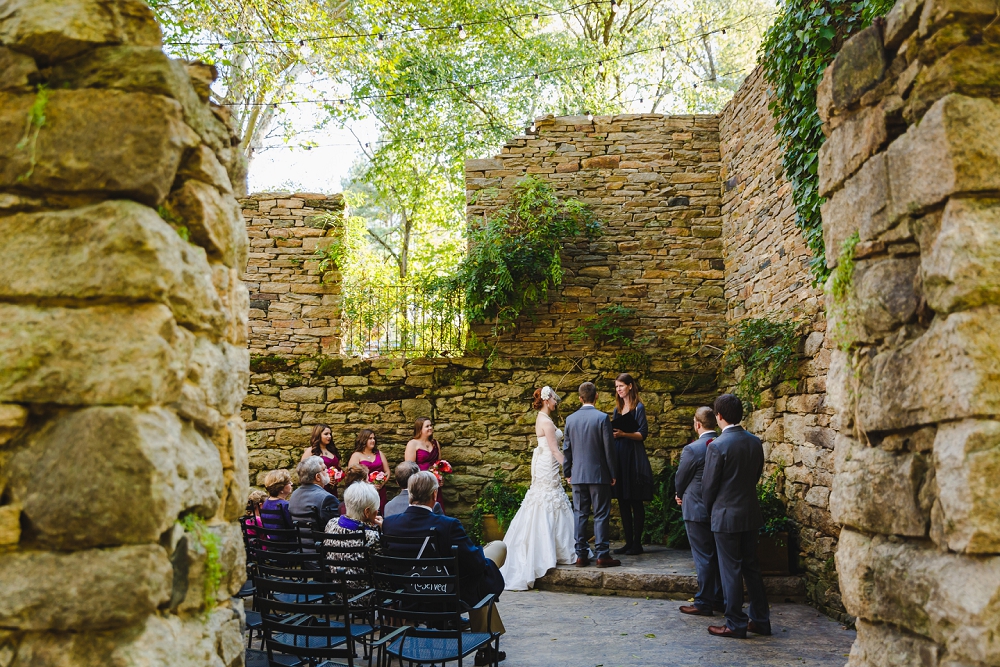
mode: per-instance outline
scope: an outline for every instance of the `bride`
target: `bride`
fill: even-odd
[[[531,484],[517,513],[511,522],[504,539],[508,551],[506,561],[501,569],[507,590],[529,590],[536,579],[558,564],[575,563],[574,514],[561,482],[560,466],[565,460],[559,448],[563,433],[554,424],[551,415],[560,398],[549,386],[535,390],[533,406],[538,412],[534,426],[538,444],[533,453],[531,467]]]

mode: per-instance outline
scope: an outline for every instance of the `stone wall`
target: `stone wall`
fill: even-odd
[[[455,474],[447,479],[444,492],[450,514],[466,515],[482,486],[498,470],[506,471],[514,482],[527,483],[530,479],[530,460],[534,442],[534,412],[531,408],[532,391],[546,384],[558,389],[565,399],[559,410],[563,418],[579,406],[575,388],[584,381],[594,381],[601,389],[598,407],[610,412],[613,408],[613,380],[619,371],[600,359],[534,358],[497,358],[489,369],[481,357],[398,360],[390,359],[361,360],[336,357],[297,358],[253,357],[251,383],[242,414],[247,426],[251,477],[259,484],[265,471],[295,465],[308,445],[313,424],[328,423],[334,432],[334,440],[344,461],[353,452],[355,435],[363,428],[372,428],[379,436],[380,447],[392,466],[403,460],[404,445],[412,436],[415,417],[428,416],[433,420],[444,458],[454,465]],[[651,428],[647,447],[655,469],[659,471],[675,449],[687,443],[694,410],[714,398],[715,376],[684,373],[650,372],[643,376],[643,396]]]
[[[823,210],[826,248],[838,249],[857,232],[854,256],[830,251],[827,257],[847,296],[829,301],[831,331],[838,345],[829,372],[828,397],[842,428],[836,442],[836,470],[830,502],[834,519],[843,526],[836,558],[845,608],[858,619],[858,634],[849,665],[1000,665],[1000,486],[1000,350],[995,332],[1000,324],[1000,148],[1000,26],[994,1],[900,0],[882,23],[852,37],[826,72],[817,99],[828,138],[820,153],[820,189],[829,198]]]
[[[647,351],[664,362],[663,370],[674,371],[711,356],[706,345],[717,345],[722,341],[725,317],[721,239],[719,128],[716,116],[666,116],[649,114],[587,117],[546,117],[536,121],[536,133],[512,138],[494,159],[466,161],[467,215],[472,226],[508,199],[511,186],[526,174],[548,181],[560,196],[577,198],[591,205],[604,224],[604,234],[598,239],[565,244],[563,255],[564,280],[560,289],[500,341],[500,352],[506,355],[583,356],[594,349],[590,342],[574,342],[570,336],[585,318],[614,303],[636,309],[640,335],[654,337]]]
[[[799,564],[811,603],[832,616],[843,616],[833,558],[839,529],[830,517],[828,502],[833,473],[833,448],[836,434],[831,425],[832,410],[826,405],[825,386],[832,343],[828,340],[821,290],[813,286],[808,264],[812,256],[796,223],[791,184],[783,177],[782,156],[768,104],[769,87],[760,68],[755,69],[722,113],[719,122],[723,171],[723,241],[728,324],[733,325],[746,318],[766,318],[776,321],[792,319],[799,321],[803,356],[791,379],[762,394],[760,407],[747,418],[745,426],[764,440],[768,474],[776,469],[783,470],[783,490],[789,515],[798,523]]]
[[[12,0],[0,15],[0,258],[0,496],[0,663],[5,667],[60,665],[242,665],[241,607],[229,601],[246,576],[242,540],[236,520],[243,512],[248,486],[244,427],[238,413],[246,388],[248,358],[246,332],[247,292],[237,275],[246,260],[246,236],[227,172],[240,160],[222,110],[207,103],[211,67],[169,60],[160,49],[161,34],[147,6],[136,0],[46,3]],[[220,540],[222,581],[206,582],[207,552],[196,532]],[[192,533],[178,522],[187,516]]]
[[[320,271],[322,252],[335,241],[342,228],[339,219],[343,211],[343,196],[303,193],[259,193],[240,201],[250,241],[250,252],[244,279],[250,292],[249,330],[251,352],[255,354],[296,355],[339,354],[340,277],[334,266],[326,272]]]

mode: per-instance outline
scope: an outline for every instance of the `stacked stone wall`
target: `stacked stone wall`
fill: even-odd
[[[719,129],[716,116],[665,116],[653,114],[586,117],[546,117],[536,121],[536,133],[514,137],[494,159],[466,161],[467,213],[470,225],[476,225],[509,198],[512,186],[526,175],[542,178],[562,197],[573,197],[590,205],[604,225],[604,234],[595,240],[565,244],[563,254],[564,279],[562,286],[498,342],[501,355],[580,356],[594,350],[590,341],[573,341],[573,331],[600,308],[615,304],[637,310],[638,336],[652,336],[647,352],[666,361],[665,370],[677,370],[710,358],[709,346],[722,342],[725,318],[721,237]],[[476,330],[486,336],[488,326]]]
[[[827,336],[822,290],[813,286],[809,266],[812,256],[796,223],[791,184],[784,178],[781,150],[768,104],[770,91],[761,68],[756,68],[723,111],[719,122],[723,171],[723,240],[728,325],[734,326],[746,318],[766,318],[774,321],[797,320],[802,337],[801,358],[790,379],[761,394],[760,405],[746,420],[746,426],[764,440],[768,474],[780,470],[788,513],[798,523],[797,540],[799,563],[810,601],[829,615],[843,616],[833,559],[839,527],[831,520],[828,503],[834,468],[833,453],[836,432],[831,426],[832,411],[826,404],[826,378],[832,344]]]
[[[816,101],[828,138],[821,151],[819,174],[828,260],[847,295],[829,301],[830,330],[838,345],[831,359],[827,394],[841,427],[835,446],[836,468],[830,503],[834,519],[843,526],[836,557],[845,608],[857,618],[858,634],[849,665],[1000,665],[1000,486],[1000,353],[996,333],[1000,319],[1000,60],[996,3],[900,0],[882,22],[850,39],[824,76]],[[857,233],[853,255],[835,252]]]
[[[251,478],[259,485],[268,470],[294,466],[308,445],[311,428],[318,423],[330,424],[343,461],[353,452],[356,434],[363,428],[373,429],[391,466],[403,460],[404,445],[413,435],[413,421],[420,416],[432,417],[443,457],[453,464],[455,473],[446,480],[444,492],[450,514],[466,515],[483,485],[500,469],[514,482],[528,483],[536,413],[531,407],[533,389],[549,384],[565,397],[558,411],[563,419],[580,405],[575,390],[582,381],[594,381],[600,389],[598,407],[609,412],[613,409],[613,380],[618,371],[599,359],[498,358],[488,368],[483,357],[398,360],[394,359],[361,360],[338,357],[298,358],[256,357],[251,360],[252,376],[242,415],[247,424]],[[694,410],[714,398],[715,376],[684,373],[650,372],[643,376],[643,396],[650,425],[647,447],[655,469],[660,470],[675,450],[687,442]]]
[[[247,239],[227,171],[238,168],[240,159],[223,110],[208,103],[211,67],[167,59],[161,49],[161,34],[148,7],[138,0],[42,2],[13,0],[0,13],[0,262],[0,513],[0,663],[6,667],[57,665],[242,665],[242,606],[230,603],[246,576],[241,533],[235,521],[243,512],[248,488],[245,431],[239,413],[248,380],[247,292],[238,275],[246,261]],[[205,535],[218,539],[222,581],[209,580]]]
[[[340,277],[334,264],[325,271],[319,270],[324,258],[323,251],[335,243],[342,228],[343,196],[305,193],[258,193],[240,201],[250,241],[249,261],[243,278],[250,292],[249,330],[251,352],[255,354],[292,355],[338,354],[340,350]]]

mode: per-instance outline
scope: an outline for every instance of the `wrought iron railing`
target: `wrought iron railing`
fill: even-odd
[[[457,290],[427,290],[419,286],[405,284],[385,285],[361,284],[344,286],[343,313],[341,324],[342,353],[351,356],[373,357],[386,356],[406,357],[413,356],[459,356],[464,353],[468,330],[463,311],[462,292]]]

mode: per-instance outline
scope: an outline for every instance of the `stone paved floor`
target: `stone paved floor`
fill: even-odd
[[[746,640],[722,639],[707,635],[707,625],[723,623],[721,616],[711,618],[686,616],[677,611],[680,602],[670,600],[586,595],[541,591],[518,592],[506,591],[500,602],[507,633],[501,641],[501,647],[508,655],[503,667],[623,667],[628,666],[685,667],[689,666],[736,667],[803,665],[843,667],[855,634],[805,604],[772,603],[772,627],[775,633],[772,637],[751,636]]]

